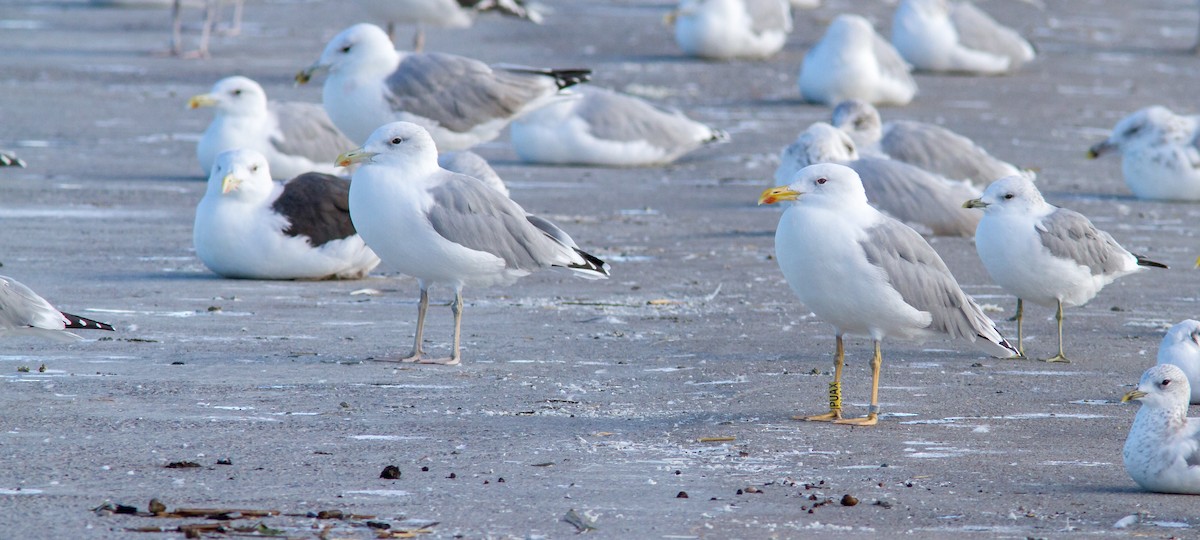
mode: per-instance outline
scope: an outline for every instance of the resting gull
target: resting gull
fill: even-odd
[[[1140,401],[1142,405],[1135,417],[1122,452],[1124,464],[1127,472],[1137,484],[1148,491],[1165,493],[1200,494],[1200,418],[1188,418],[1188,400],[1191,390],[1186,376],[1178,367],[1168,364],[1160,364],[1147,369],[1143,374],[1136,388],[1123,396],[1122,402]]]
[[[975,235],[977,252],[992,279],[1009,293],[1017,296],[1018,346],[1023,353],[1023,302],[1030,301],[1039,305],[1057,307],[1058,353],[1046,362],[1069,362],[1063,349],[1063,308],[1083,305],[1093,298],[1103,287],[1120,277],[1150,267],[1166,268],[1166,266],[1126,251],[1107,233],[1098,229],[1082,214],[1047,203],[1031,180],[1020,176],[1009,176],[989,184],[982,197],[964,202],[964,208],[982,208],[983,216]]]
[[[105,323],[59,311],[43,298],[21,283],[7,276],[0,276],[0,335],[34,335],[60,341],[82,340],[83,338],[65,329],[89,329],[114,331],[113,326]]]
[[[267,158],[270,170],[276,179],[286,180],[308,172],[340,174],[345,171],[333,164],[330,149],[349,149],[357,146],[335,127],[319,103],[268,101],[265,92],[257,82],[243,76],[233,76],[218,81],[209,92],[189,98],[189,108],[214,107],[214,118],[197,144],[197,156],[201,166],[207,174],[211,170],[217,156],[226,150],[251,149],[260,152]]]
[[[323,104],[335,124],[350,138],[357,141],[364,141],[381,125],[394,121],[410,121],[427,129],[441,152],[460,150],[494,139],[511,120],[558,97],[559,90],[586,81],[591,75],[587,69],[553,70],[505,66],[491,66],[474,59],[442,53],[404,53],[396,51],[384,31],[371,24],[357,24],[341,32],[329,42],[319,61],[297,75],[297,82],[306,82],[316,72],[329,70],[323,91]]]
[[[1034,59],[1036,54],[1033,46],[1014,30],[1000,24],[971,2],[947,0],[902,0],[893,16],[891,41],[902,56],[918,70],[993,75],[1009,72]]]
[[[1200,321],[1190,319],[1179,322],[1170,328],[1161,342],[1157,355],[1157,364],[1171,364],[1177,367],[1186,375],[1189,382],[1196,382],[1191,386],[1190,403],[1200,404]]]
[[[839,163],[854,169],[858,174],[871,204],[892,217],[935,235],[972,236],[981,216],[961,207],[963,198],[978,197],[982,192],[966,181],[953,181],[900,161],[877,157],[860,157],[853,141],[848,134],[823,122],[817,122],[806,129],[795,141],[781,152],[780,163],[775,173],[775,183],[787,184],[801,168],[818,163]]]
[[[692,120],[679,111],[660,108],[642,99],[602,88],[585,86],[574,90],[569,98],[557,100],[514,121],[511,130],[511,139],[516,152],[524,161],[536,163],[616,166],[644,166],[670,163],[685,154],[708,144],[728,141],[728,135],[723,131]]]
[[[547,221],[530,216],[511,199],[473,179],[447,171],[437,165],[435,143],[423,127],[407,122],[395,122],[379,127],[362,148],[344,154],[337,159],[340,164],[362,163],[353,176],[350,192],[350,209],[356,228],[389,267],[416,278],[421,288],[413,350],[399,361],[457,365],[460,361],[460,338],[463,286],[503,285],[548,266],[566,267],[585,277],[607,278],[608,264],[574,246],[573,240],[560,238],[561,230],[538,225]],[[425,357],[422,347],[422,335],[429,298],[428,289],[436,283],[453,288],[454,337],[450,357],[437,359]]]
[[[1033,175],[990,155],[987,151],[969,139],[940,126],[921,122],[901,120],[883,123],[877,108],[861,100],[848,100],[837,104],[832,115],[832,125],[848,133],[862,154],[884,156],[913,165],[950,179],[965,180],[984,185],[1002,177],[1022,174]]]
[[[196,254],[209,269],[223,277],[255,279],[356,279],[364,276],[379,263],[379,259],[355,232],[348,210],[349,181],[321,173],[305,173],[282,185],[272,181],[266,158],[255,150],[243,149],[223,152],[217,158],[208,180],[207,191],[197,207],[193,237]]]
[[[793,28],[793,21],[789,3],[785,0],[681,0],[677,8],[668,15],[668,21],[674,23],[675,40],[682,51],[689,56],[720,60],[740,58],[753,59],[763,59],[773,55],[781,50]]]
[[[1200,201],[1200,117],[1179,115],[1162,106],[1152,106],[1140,110],[1126,117],[1117,123],[1108,139],[1089,148],[1088,155],[1092,159],[1117,150],[1121,155],[1123,175],[1126,183],[1136,197],[1143,199]]]
[[[822,38],[805,56],[799,77],[799,88],[801,95],[806,101],[831,105],[849,99],[858,99],[876,104],[904,105],[909,103],[917,93],[917,85],[910,73],[911,68],[891,45],[877,34],[869,21],[859,15],[843,14],[834,19]]]
[[[838,164],[816,164],[798,171],[789,184],[765,190],[758,203],[792,202],[782,215],[775,236],[776,259],[789,285],[806,307],[834,327],[836,339],[834,382],[830,385],[830,413],[805,418],[810,420],[874,426],[879,412],[878,389],[882,359],[880,342],[889,337],[918,340],[941,334],[971,341],[992,356],[1009,357],[1018,355],[972,298],[965,294],[938,254],[917,232],[871,207],[856,171]],[[873,342],[871,406],[866,417],[841,420],[841,377],[844,358],[843,335],[868,336]]]

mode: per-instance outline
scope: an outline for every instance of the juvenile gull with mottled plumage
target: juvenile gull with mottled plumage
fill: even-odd
[[[207,191],[197,207],[193,235],[196,254],[209,269],[223,277],[255,279],[356,279],[364,276],[379,263],[379,259],[356,233],[349,214],[349,181],[321,173],[306,173],[284,184],[273,183],[265,157],[253,150],[231,150],[218,155],[208,181]]]
[[[510,121],[558,97],[559,90],[589,80],[590,69],[555,70],[505,66],[490,66],[478,60],[449,54],[398,52],[382,29],[371,24],[357,24],[341,32],[330,41],[317,62],[297,75],[297,82],[307,82],[315,72],[329,70],[321,99],[332,121],[351,139],[363,142],[379,125],[395,121],[408,121],[425,127],[441,152],[464,149],[494,139]]]
[[[607,278],[609,265],[576,247],[571,239],[546,220],[528,215],[515,201],[473,179],[438,167],[434,142],[422,127],[404,121],[381,125],[362,148],[339,156],[339,164],[362,163],[354,173],[350,191],[350,211],[357,230],[389,267],[417,278],[421,292],[412,353],[400,361],[455,365],[459,363],[463,286],[506,285],[539,269],[554,266],[569,268],[584,277]],[[430,287],[436,283],[453,288],[454,337],[450,357],[436,359],[424,357],[422,337]]]
[[[1120,154],[1124,180],[1135,196],[1143,199],[1200,201],[1200,117],[1192,115],[1180,115],[1162,106],[1150,106],[1130,114],[1118,122],[1107,139],[1092,146],[1088,151],[1088,157],[1096,158],[1114,151]]]
[[[49,302],[21,283],[7,276],[0,276],[0,335],[34,335],[60,341],[82,340],[83,338],[65,329],[78,329],[115,330],[111,325],[60,311],[52,306]]]
[[[834,381],[830,388],[830,412],[805,419],[861,425],[875,425],[879,411],[878,390],[881,362],[881,343],[886,337],[921,340],[938,334],[968,340],[993,356],[1010,357],[1018,354],[973,299],[964,293],[936,251],[916,231],[876,210],[870,205],[857,172],[839,164],[817,164],[799,170],[788,184],[764,191],[758,203],[791,202],[781,217],[775,236],[776,259],[790,287],[810,311],[835,327],[836,344]],[[867,417],[841,420],[841,376],[844,357],[843,338],[845,334],[869,337],[874,343],[870,408]]]
[[[1027,300],[1040,305],[1057,307],[1058,353],[1045,362],[1069,362],[1063,350],[1063,308],[1082,305],[1088,302],[1105,286],[1120,277],[1150,267],[1167,267],[1125,250],[1107,233],[1098,229],[1082,214],[1047,203],[1031,180],[1021,176],[1011,176],[994,181],[984,192],[984,196],[964,202],[964,208],[980,208],[984,211],[975,236],[978,254],[992,279],[1004,289],[1018,298],[1016,318],[1018,330],[1018,344],[1023,354],[1023,303]]]
[[[308,172],[340,174],[345,171],[332,163],[333,149],[349,149],[357,146],[335,127],[321,105],[313,103],[269,101],[263,89],[257,82],[243,76],[233,76],[218,81],[208,93],[195,96],[189,99],[189,108],[214,107],[214,118],[197,144],[197,156],[204,173],[210,172],[217,156],[223,152],[236,149],[252,149],[264,155],[275,179],[286,180]]]

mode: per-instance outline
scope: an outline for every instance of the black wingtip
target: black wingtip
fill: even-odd
[[[554,76],[558,88],[562,89],[589,81],[593,71],[589,69],[556,69],[548,72],[548,74]]]
[[[604,261],[584,251],[576,249],[575,251],[586,261],[585,264],[571,265],[570,268],[577,270],[582,270],[591,271],[606,276],[610,276],[609,269],[609,265]]]
[[[1141,255],[1135,255],[1137,261],[1137,265],[1142,266],[1149,267],[1153,267],[1166,269],[1170,268],[1167,265],[1148,259]]]
[[[63,312],[62,315],[67,321],[66,328],[71,329],[86,329],[97,330],[116,331],[112,325],[83,317]]]

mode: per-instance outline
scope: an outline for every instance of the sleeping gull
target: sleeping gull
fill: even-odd
[[[62,312],[56,309],[43,298],[21,283],[7,276],[0,276],[0,335],[34,335],[60,341],[82,340],[83,338],[64,329],[90,329],[114,331],[113,326],[90,319]]]
[[[1189,382],[1196,382],[1191,386],[1190,403],[1200,404],[1200,321],[1189,319],[1178,323],[1171,327],[1164,337],[1159,347],[1157,358],[1157,364],[1171,364],[1179,368],[1186,376]]]
[[[18,167],[22,168],[26,167],[26,163],[14,154],[7,152],[0,151],[0,167]]]
[[[1119,121],[1108,139],[1092,146],[1087,153],[1090,158],[1096,158],[1116,150],[1121,154],[1123,177],[1136,198],[1164,200],[1200,200],[1200,120],[1195,116],[1178,115],[1163,106],[1152,106],[1140,110]]]
[[[464,149],[494,139],[511,120],[558,97],[559,90],[589,80],[590,70],[551,70],[504,66],[493,67],[474,59],[442,53],[403,53],[396,51],[383,30],[371,24],[357,24],[341,32],[329,42],[319,61],[297,75],[297,82],[304,83],[317,71],[329,70],[323,91],[323,105],[333,121],[350,139],[364,141],[381,125],[394,121],[408,121],[426,127],[441,152]]]
[[[900,120],[883,124],[877,108],[861,100],[848,100],[837,104],[832,115],[832,124],[850,135],[861,153],[868,155],[877,154],[908,163],[950,179],[967,180],[984,185],[1005,176],[1027,174],[1010,164],[994,157],[968,138],[936,125],[921,122]]]
[[[1123,396],[1122,401],[1140,401],[1142,405],[1136,415],[1122,452],[1125,469],[1137,484],[1148,491],[1165,493],[1200,494],[1200,419],[1187,417],[1190,386],[1186,376],[1178,367],[1168,364],[1160,364],[1147,369],[1143,374],[1136,388]]]
[[[460,336],[463,286],[505,285],[542,268],[553,266],[566,267],[585,277],[607,278],[608,264],[574,246],[573,241],[538,225],[546,220],[531,217],[511,199],[473,179],[443,170],[437,165],[435,144],[424,128],[408,122],[395,122],[380,127],[361,148],[338,156],[339,164],[362,163],[353,176],[350,192],[351,215],[358,230],[390,267],[418,279],[420,298],[412,353],[399,361],[457,365],[460,361]],[[429,299],[428,288],[437,283],[453,288],[454,338],[449,358],[426,358],[422,349],[422,335]]]
[[[411,24],[417,27],[413,43],[414,50],[419,51],[423,49],[424,37],[423,24],[445,28],[463,28],[471,26],[475,15],[480,12],[493,11],[509,16],[528,20],[539,25],[544,18],[541,12],[523,0],[357,0],[358,5],[376,19],[386,21],[388,38],[394,38],[395,26],[399,24]]]
[[[806,101],[831,105],[849,99],[860,99],[871,103],[903,105],[908,104],[917,93],[917,84],[910,74],[911,68],[891,45],[876,33],[870,22],[858,15],[844,14],[834,19],[823,37],[805,56],[799,77],[799,91]]]
[[[245,77],[233,76],[218,81],[209,92],[189,98],[189,108],[214,107],[214,118],[197,144],[197,157],[205,173],[210,172],[218,154],[233,149],[253,149],[263,154],[267,159],[270,170],[276,179],[287,180],[307,172],[342,174],[343,169],[333,164],[330,149],[349,149],[357,146],[335,127],[321,105],[313,103],[268,101],[265,92],[258,83]]]
[[[1000,24],[972,3],[947,0],[902,0],[893,15],[891,41],[902,56],[918,70],[994,75],[1009,72],[1034,59],[1035,51],[1031,44],[1012,29]]]
[[[348,210],[349,182],[338,177],[317,173],[306,173],[282,185],[272,181],[266,158],[254,150],[244,149],[223,152],[217,158],[208,181],[206,192],[196,209],[193,238],[196,254],[209,269],[223,277],[257,279],[356,279],[364,276],[379,263],[379,259],[355,232]]]
[[[776,259],[789,285],[805,306],[822,319],[834,326],[836,339],[834,382],[830,384],[830,412],[805,419],[874,426],[879,412],[878,391],[881,362],[881,342],[888,337],[918,340],[940,334],[970,340],[992,356],[1011,357],[1019,354],[998,332],[994,324],[961,288],[936,251],[915,231],[871,207],[855,170],[838,164],[818,164],[799,170],[790,184],[765,190],[758,203],[792,202],[780,219],[775,238]],[[874,342],[870,411],[865,418],[841,420],[841,375],[844,359],[843,335],[867,336]]]
[[[686,55],[726,61],[735,58],[763,59],[773,55],[782,49],[793,27],[791,10],[786,0],[681,0],[677,8],[668,15],[668,22],[674,22],[675,42]]]
[[[512,122],[511,137],[515,152],[525,161],[535,163],[617,166],[643,166],[669,163],[683,155],[707,144],[728,141],[728,135],[722,131],[692,120],[679,111],[663,109],[636,97],[601,88],[587,86],[572,90],[570,98],[557,100]]]
[[[1048,362],[1069,362],[1063,351],[1063,308],[1086,304],[1105,286],[1118,278],[1149,266],[1163,268],[1167,266],[1127,252],[1107,233],[1098,229],[1082,214],[1047,203],[1031,180],[1020,176],[1010,176],[996,181],[987,187],[982,197],[966,201],[964,208],[983,208],[983,216],[975,235],[977,252],[992,279],[1009,293],[1017,296],[1018,346],[1023,354],[1023,301],[1045,306],[1057,306],[1058,355],[1044,360]]]
[[[860,157],[854,143],[848,134],[825,123],[819,121],[806,129],[795,141],[781,152],[780,163],[775,173],[775,183],[787,184],[801,168],[818,163],[838,163],[854,169],[858,174],[871,204],[892,217],[935,235],[971,236],[981,216],[961,207],[963,198],[978,197],[982,192],[967,182],[949,180],[904,162],[878,157]]]

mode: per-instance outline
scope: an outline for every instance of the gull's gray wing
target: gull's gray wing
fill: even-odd
[[[903,222],[918,224],[928,229],[935,235],[973,236],[982,213],[962,208],[963,201],[980,196],[979,191],[964,183],[947,180],[914,166],[899,161],[879,158],[863,158],[846,164],[859,173],[869,201],[878,209]]]
[[[1002,25],[971,2],[952,2],[950,12],[951,20],[958,33],[960,43],[968,48],[1005,56],[1011,59],[1010,69],[1014,69],[1023,63],[1031,61],[1035,55],[1032,45],[1014,30]]]
[[[481,181],[490,187],[507,196],[509,191],[497,173],[483,157],[471,151],[458,151],[441,153],[438,157],[438,163],[443,169],[460,174],[472,177]]]
[[[279,152],[289,155],[302,156],[316,163],[328,163],[340,152],[352,149],[358,146],[339,131],[334,125],[320,104],[300,102],[269,102],[268,107],[269,113],[275,115],[279,132],[271,137],[271,143]]]
[[[1071,260],[1082,266],[1088,267],[1093,275],[1103,275],[1120,271],[1128,265],[1129,258],[1134,256],[1123,248],[1107,233],[1098,229],[1083,215],[1071,210],[1059,208],[1045,217],[1035,226],[1040,236],[1041,242],[1054,256]]]
[[[351,221],[348,202],[350,182],[335,176],[314,172],[302,174],[286,183],[281,194],[272,204],[272,209],[287,218],[289,225],[282,233],[291,236],[307,236],[312,247],[319,247],[328,242],[342,239],[355,235],[356,231]]]
[[[593,87],[578,89],[580,103],[576,106],[576,114],[589,124],[592,135],[601,139],[625,142],[642,140],[657,148],[682,153],[695,149],[705,142],[724,139],[723,133],[693,121],[677,111],[658,107],[638,98],[599,88]],[[708,136],[697,136],[704,132]]]
[[[495,69],[480,61],[460,56],[438,53],[409,53],[385,82],[388,92],[385,96],[395,111],[402,111],[437,122],[444,128],[461,133],[470,131],[474,127],[490,120],[511,118],[530,102],[557,91],[554,76],[549,72],[500,68]]]
[[[911,74],[911,65],[905,61],[893,45],[884,39],[878,33],[873,31],[872,36],[873,51],[882,72],[886,77],[909,86],[915,86],[916,83]]]
[[[66,323],[61,312],[55,308],[29,288],[13,279],[5,276],[0,276],[0,330],[17,330],[30,327],[53,330],[60,330],[64,328]]]
[[[743,0],[751,20],[753,33],[759,34],[770,31],[782,31],[786,33],[791,31],[793,22],[790,7],[786,0]]]
[[[897,121],[890,123],[879,143],[881,150],[891,158],[911,164],[951,179],[969,180],[986,184],[1002,177],[1021,174],[1017,168],[992,156],[968,138],[936,125],[909,121]]]
[[[993,323],[961,288],[936,251],[914,230],[893,219],[885,218],[882,222],[865,230],[866,238],[859,242],[869,262],[883,270],[891,286],[897,290],[906,303],[931,315],[930,330],[946,333],[953,337],[973,339],[980,337],[993,344],[1006,343],[995,328]],[[1006,356],[1015,351],[1009,346],[999,345],[1004,352],[992,351]]]
[[[471,249],[492,254],[504,260],[507,267],[531,271],[555,264],[563,264],[569,256],[570,248],[557,241],[530,222],[526,213],[518,204],[473,178],[445,171],[439,171],[436,185],[429,190],[434,202],[427,216],[435,231],[447,240]]]

